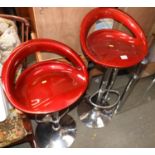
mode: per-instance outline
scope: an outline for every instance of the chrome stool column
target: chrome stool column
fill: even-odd
[[[120,97],[120,100],[117,106],[116,107],[115,111],[113,112],[116,114],[120,112],[123,106],[124,105],[127,98],[131,92],[134,88],[140,77],[140,75],[142,71],[148,63],[148,59],[146,57],[144,60],[139,63],[135,70],[132,74],[132,75],[127,84],[124,90],[123,91],[123,92]]]
[[[69,110],[65,110],[67,111],[60,115],[59,111],[52,114],[48,114],[44,116],[42,120],[38,119],[38,115],[36,118],[36,122],[38,123],[38,125],[36,129],[36,140],[39,147],[48,148],[58,148],[69,147],[74,142],[76,134],[76,124],[74,120],[68,115],[67,114]]]
[[[142,30],[135,20],[120,10],[113,8],[95,8],[86,15],[83,20],[81,26],[80,34],[80,38],[81,46],[83,51],[90,60],[96,64],[107,69],[102,80],[99,90],[90,96],[86,96],[81,102],[78,107],[78,114],[81,120],[87,127],[94,128],[100,128],[105,126],[111,119],[114,113],[117,113],[123,104],[124,100],[131,89],[134,85],[137,80],[137,75],[139,68],[129,81],[127,85],[122,94],[117,90],[113,88],[117,75],[119,69],[123,69],[137,65],[144,59],[147,54],[147,45],[145,36]],[[133,33],[133,36],[118,30],[112,29],[104,29],[93,31],[95,32],[89,31],[94,23],[103,18],[111,18],[120,23],[121,23]]]
[[[113,86],[117,76],[118,70],[118,69],[114,68],[116,69],[108,69],[105,74],[106,75],[102,76],[101,84],[99,90],[98,90],[90,96],[85,98],[82,102],[78,108],[78,113],[80,117],[80,120],[86,124],[86,126],[90,127],[91,128],[99,128],[103,127],[111,120],[113,113],[114,109],[117,105],[120,99],[120,95],[119,91],[115,90],[112,89]],[[115,98],[113,101],[111,101],[112,97]]]

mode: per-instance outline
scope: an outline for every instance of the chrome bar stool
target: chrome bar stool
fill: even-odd
[[[37,115],[36,119],[38,123],[35,134],[36,140],[38,147],[44,147],[48,148],[53,147],[69,147],[74,141],[76,133],[76,125],[74,121],[70,116],[66,115],[67,111],[63,111],[77,101],[85,91],[88,83],[88,77],[86,67],[81,59],[72,49],[65,45],[59,42],[53,40],[47,39],[35,39],[23,43],[15,49],[7,60],[4,64],[2,72],[2,80],[4,87],[5,92],[8,98],[13,105],[18,109],[26,113]],[[31,54],[35,53],[37,51],[45,51],[55,53],[64,56],[69,62],[60,61],[56,60],[50,60],[39,62],[28,67],[16,78],[16,74],[18,67],[21,63],[24,58]]]
[[[102,82],[100,86],[99,90],[90,96],[86,96],[80,103],[78,108],[78,112],[80,119],[87,127],[94,128],[100,128],[105,126],[111,119],[114,113],[116,113],[120,107],[121,103],[129,90],[136,80],[137,79],[136,75],[138,75],[138,68],[136,72],[129,81],[127,85],[122,94],[117,90],[116,91],[113,87],[117,76],[118,70],[138,65],[145,57],[147,53],[147,46],[146,39],[142,30],[135,20],[124,12],[114,8],[95,8],[86,15],[83,20],[81,25],[80,36],[80,40],[82,49],[85,54],[90,60],[96,64],[101,66],[107,69],[102,79]],[[101,19],[105,19],[106,18],[110,18],[122,24],[132,32],[133,36],[119,30],[113,29],[103,29],[92,32],[90,30],[94,23]]]

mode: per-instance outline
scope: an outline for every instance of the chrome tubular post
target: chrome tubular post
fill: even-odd
[[[117,114],[122,108],[125,102],[125,101],[129,95],[131,91],[134,87],[136,83],[138,78],[137,79],[137,75],[134,74],[130,79],[123,92],[120,98],[120,100],[116,108],[114,113]]]
[[[38,125],[36,129],[35,135],[37,143],[38,146],[42,148],[62,148],[72,146],[70,145],[74,142],[76,134],[76,124],[74,120],[70,116],[66,114],[66,112],[60,115],[59,111],[54,113],[50,114],[40,121],[42,123],[38,123]],[[47,119],[47,121],[44,120]]]
[[[144,95],[147,94],[154,84],[155,82],[155,76],[152,81],[146,90]]]
[[[105,95],[104,99],[105,103],[108,97],[109,93],[109,92],[112,88],[116,80],[118,72],[118,70],[119,69],[115,68],[112,70],[112,74],[109,80],[109,84],[107,86],[107,91]]]
[[[103,78],[102,79],[100,87],[98,92],[97,101],[96,100],[97,105],[104,105],[104,104],[108,98],[109,94],[109,92],[113,86],[117,77],[118,71],[118,69],[116,68],[112,69],[108,69],[105,74]]]
[[[136,70],[134,74],[133,72],[133,74],[125,88],[120,98],[120,101],[117,106],[114,113],[116,114],[121,111],[121,110],[124,105],[126,100],[130,93],[131,92],[138,81],[139,80],[139,76],[141,72],[144,68],[148,62],[149,61],[145,58],[142,62],[138,64]]]
[[[59,112],[56,112],[51,115],[51,116],[53,124],[52,125],[53,130],[57,131],[58,130],[59,130],[61,126],[60,125],[59,120],[60,122]]]
[[[101,104],[102,99],[104,92],[107,87],[109,83],[109,79],[110,79],[112,73],[112,69],[107,69],[105,73],[105,75],[103,75],[101,82],[101,84],[99,88],[97,99],[96,103],[99,105]]]

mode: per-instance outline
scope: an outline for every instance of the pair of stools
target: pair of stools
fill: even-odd
[[[80,57],[69,47],[59,42],[48,39],[36,39],[25,42],[15,49],[5,63],[2,72],[2,80],[6,95],[12,104],[18,109],[26,113],[34,114],[38,123],[36,130],[36,140],[38,147],[70,147],[74,140],[76,133],[76,125],[73,119],[67,115],[68,110],[67,109],[81,97],[85,93],[88,83],[88,76],[87,69]],[[84,106],[85,102],[93,107],[85,112],[80,114],[80,119],[89,127],[103,127],[106,121],[110,119],[114,111],[116,111],[120,105],[121,97],[119,91],[112,89],[119,69],[135,66],[143,60],[147,53],[147,43],[143,32],[137,23],[129,16],[125,13],[117,9],[111,8],[96,8],[89,12],[82,21],[80,36],[81,46],[83,51],[90,60],[103,67],[108,68],[104,75],[102,83],[99,90],[87,98],[82,100],[81,107]],[[52,52],[63,56],[67,59],[69,63],[56,60],[50,60],[36,63],[26,68],[16,79],[16,74],[19,66],[27,56],[36,52],[37,51],[43,51]],[[121,23],[129,29],[134,34],[131,36],[118,30],[110,29],[106,29],[98,30],[92,33],[89,30],[96,21],[105,18],[111,18]],[[116,100],[111,105],[109,102],[109,95],[112,94],[116,96]],[[131,80],[126,88],[124,92],[127,92],[132,80]]]

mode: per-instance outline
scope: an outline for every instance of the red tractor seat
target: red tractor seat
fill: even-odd
[[[146,39],[142,30],[139,25],[138,25],[134,19],[125,13],[117,9],[111,8],[95,8],[86,15],[82,22],[81,27],[80,36],[81,46],[83,50],[84,53],[94,62],[105,67],[119,68],[123,68],[130,67],[135,65],[143,60],[147,53],[147,46]],[[133,36],[131,36],[126,33],[119,31],[121,30],[109,29],[103,29],[95,31],[91,33],[89,33],[89,31],[93,24],[100,19],[104,19],[105,18],[111,18],[120,23],[121,23],[132,32]]]
[[[122,68],[129,67],[135,65],[141,60],[144,58],[145,54],[145,52],[141,52],[144,50],[142,46],[139,46],[140,42],[137,41],[128,35],[124,33],[114,30],[99,30],[97,31],[96,31],[89,36],[88,39],[87,43],[89,48],[89,55],[95,59],[95,62],[106,67],[113,67]]]
[[[65,45],[56,41],[47,39],[35,39],[37,40],[32,40],[22,44],[14,50],[4,65],[2,73],[2,79],[4,86],[5,91],[8,98],[13,105],[18,109],[27,113],[36,114],[45,114],[58,111],[68,107],[72,104],[79,99],[79,97],[83,94],[86,89],[88,82],[88,77],[86,68],[84,64],[78,55],[71,49]],[[57,53],[62,55],[69,59],[72,64],[66,62],[62,62],[51,60],[46,61],[37,63],[31,66],[24,70],[15,82],[15,77],[16,71],[18,67],[22,60],[30,54],[34,53],[37,51],[44,51]]]

